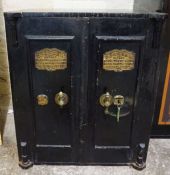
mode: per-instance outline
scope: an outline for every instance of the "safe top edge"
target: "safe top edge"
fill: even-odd
[[[56,12],[4,12],[4,16],[7,17],[126,17],[131,18],[129,17],[138,18],[149,18],[164,19],[169,16],[165,13],[157,12],[119,12],[116,11],[113,13],[114,12],[110,13],[111,12],[105,13],[96,13],[88,12]]]

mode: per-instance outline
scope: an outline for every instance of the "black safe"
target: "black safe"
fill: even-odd
[[[47,164],[112,165],[131,165],[138,169],[143,169],[145,165],[149,141],[152,117],[153,116],[155,100],[155,76],[157,64],[159,57],[159,48],[160,36],[165,14],[157,13],[151,13],[147,14],[143,13],[79,13],[6,13],[5,15],[8,49],[15,120],[20,166],[24,168],[28,168],[33,164]]]

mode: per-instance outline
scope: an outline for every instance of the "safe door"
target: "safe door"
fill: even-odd
[[[152,91],[145,93],[146,88],[145,84],[146,82],[140,79],[145,76],[143,64],[148,60],[148,66],[152,60],[150,56],[146,56],[145,49],[146,39],[150,29],[142,30],[142,26],[145,26],[149,23],[145,20],[140,20],[135,23],[128,18],[120,20],[115,18],[111,19],[101,18],[100,20],[96,19],[91,19],[90,28],[90,38],[91,44],[89,60],[89,80],[88,89],[89,113],[87,117],[90,125],[88,130],[89,132],[86,138],[90,143],[86,145],[90,154],[87,154],[82,161],[86,162],[87,160],[101,164],[125,164],[135,162],[137,151],[145,152],[147,148],[146,137],[143,135],[146,131],[147,124],[142,124],[148,120],[143,112],[144,110],[140,113],[143,107],[147,108],[146,104],[150,105],[150,100],[148,104],[147,94],[150,99]],[[142,97],[145,102],[141,101]]]
[[[17,45],[12,47],[12,51],[13,55],[10,61],[11,66],[16,70],[11,72],[15,84],[13,85],[20,89],[13,88],[14,91],[13,96],[16,114],[15,117],[16,118],[18,141],[21,162],[23,162],[23,156],[27,165],[30,158],[35,164],[44,163],[74,163],[78,161],[79,131],[79,117],[78,113],[79,109],[80,73],[80,65],[82,58],[83,47],[82,46],[84,35],[87,34],[85,22],[84,18],[79,18],[27,17],[23,17],[13,21],[8,20],[6,24],[8,26],[14,26],[13,30],[10,29],[9,33],[17,29]],[[12,44],[12,40],[8,42]],[[20,104],[17,105],[18,100]]]
[[[46,36],[26,35],[29,41],[29,45],[31,72],[33,80],[32,84],[34,104],[35,128],[35,150],[35,162],[55,162],[60,163],[65,162],[77,162],[78,138],[78,117],[77,113],[79,104],[79,79],[80,71],[79,67],[81,58],[81,34],[86,32],[81,29],[84,22],[82,19],[81,21],[73,19],[48,19],[48,22],[44,20],[36,23],[41,29],[45,25],[49,25],[52,27],[47,29],[53,31],[45,31]],[[53,36],[47,36],[51,32]]]

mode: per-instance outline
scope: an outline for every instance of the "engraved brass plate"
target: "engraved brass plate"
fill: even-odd
[[[56,48],[46,48],[44,49],[43,49],[39,51],[35,52],[35,67],[39,70],[53,71],[66,69],[67,67],[67,53],[64,51],[60,50]]]
[[[37,96],[37,101],[38,105],[43,106],[48,104],[48,99],[47,95],[41,94]]]
[[[104,53],[103,58],[103,69],[109,71],[121,72],[123,71],[132,70],[134,69],[135,61],[135,54],[134,52],[123,49],[115,49]]]

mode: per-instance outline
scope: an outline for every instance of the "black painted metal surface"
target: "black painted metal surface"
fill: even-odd
[[[154,109],[155,83],[155,76],[157,63],[159,59],[159,52],[160,34],[165,15],[160,13],[144,14],[97,14],[91,13],[87,14],[69,13],[64,14],[50,13],[6,13],[5,16],[11,79],[16,130],[20,165],[25,168],[33,164],[81,164],[86,165],[90,164],[113,165],[131,165],[142,170],[145,166],[152,118]],[[55,48],[63,50],[68,53],[68,60],[67,69],[50,72],[37,70],[35,67],[35,52],[45,48]],[[134,69],[120,72],[110,71],[105,71],[102,67],[103,53],[115,49],[124,50],[128,50],[135,53],[135,60]],[[122,94],[125,98],[125,106],[121,109],[128,114],[121,118],[119,122],[116,122],[116,118],[104,114],[104,109],[99,103],[99,97],[108,90],[113,96]],[[62,90],[67,93],[69,97],[69,103],[61,109],[56,105],[54,100],[55,94]],[[44,106],[37,105],[36,97],[40,94],[46,94],[49,99],[48,105]],[[116,115],[117,108],[111,108]]]

